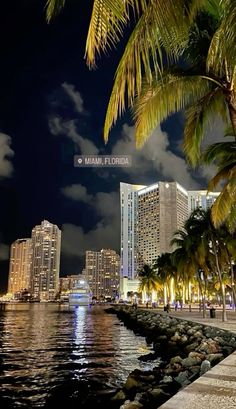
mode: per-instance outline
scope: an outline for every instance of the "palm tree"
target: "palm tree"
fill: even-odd
[[[225,292],[225,288],[223,280],[223,275],[225,267],[227,263],[226,252],[226,246],[225,241],[221,234],[219,230],[217,230],[213,224],[211,219],[210,210],[206,211],[198,209],[193,212],[188,220],[189,226],[191,226],[192,232],[197,237],[201,237],[202,242],[205,248],[209,248],[210,253],[212,256],[211,260],[213,273],[215,272],[219,280],[221,290],[222,298],[223,309],[222,320],[227,321],[226,307]]]
[[[152,293],[153,291],[157,291],[159,289],[160,285],[155,269],[151,267],[147,264],[145,264],[139,273],[140,284],[139,288],[139,292],[143,292],[144,290],[147,294],[148,298],[152,300]]]
[[[174,292],[172,288],[174,279],[175,277],[174,272],[175,274],[175,268],[171,260],[171,253],[162,253],[162,254],[158,256],[157,260],[154,263],[153,268],[157,271],[157,275],[159,279],[160,283],[162,283],[164,291],[164,304],[167,304],[167,300],[168,296],[172,302],[174,297]],[[168,292],[168,288],[169,286],[169,290]]]
[[[205,127],[215,114],[219,114],[225,121],[230,120],[236,138],[236,47],[235,43],[236,23],[236,6],[234,0],[101,0],[94,0],[86,45],[86,58],[89,66],[95,66],[96,56],[118,43],[123,36],[125,27],[135,20],[134,26],[117,69],[113,88],[108,106],[104,129],[104,137],[106,141],[111,128],[127,106],[134,109],[137,145],[141,146],[157,126],[173,113],[185,110],[186,116],[184,135],[184,149],[190,162],[195,166],[200,158],[200,149]],[[47,0],[47,17],[48,21],[61,10],[66,0]],[[222,212],[217,209],[226,206],[225,194],[218,199],[213,211],[213,218],[216,224],[222,221]],[[231,169],[230,180],[234,183],[236,171]],[[228,203],[228,208],[232,208],[233,216],[235,216],[235,207]],[[228,191],[233,189],[231,181],[228,183]]]
[[[177,273],[183,284],[197,280],[202,300],[203,308],[203,317],[206,318],[206,309],[205,304],[208,281],[209,268],[208,267],[208,261],[207,259],[208,255],[200,237],[193,234],[187,220],[183,229],[176,231],[171,242],[171,244],[177,247],[172,254],[172,262],[176,267]]]

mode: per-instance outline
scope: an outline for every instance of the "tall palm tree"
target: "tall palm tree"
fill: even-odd
[[[139,292],[146,292],[147,295],[149,299],[152,299],[152,293],[153,291],[157,291],[160,287],[160,285],[155,269],[150,266],[146,263],[141,270],[139,272],[139,279],[140,281]]]
[[[157,259],[154,263],[153,268],[157,271],[157,275],[160,282],[163,286],[164,294],[164,304],[167,304],[168,293],[169,293],[169,299],[173,298],[173,295],[170,287],[175,277],[175,271],[176,271],[171,259],[171,253],[161,253],[163,254],[159,255]],[[169,287],[169,291],[168,292],[168,287]]]
[[[193,234],[187,220],[183,229],[176,231],[171,242],[171,244],[177,247],[172,254],[172,263],[176,266],[177,272],[179,277],[183,283],[188,283],[186,282],[197,280],[200,292],[202,298],[203,312],[204,319],[206,315],[206,309],[205,304],[208,280],[209,271],[208,262],[208,255],[206,249],[201,240],[201,236],[197,236]]]
[[[234,41],[236,32],[236,7],[235,0],[101,0],[94,0],[86,45],[86,58],[89,66],[95,66],[96,56],[113,46],[123,37],[125,27],[134,20],[134,26],[117,69],[113,88],[108,106],[104,129],[104,137],[107,141],[111,127],[127,107],[134,108],[137,146],[141,146],[157,126],[173,113],[185,110],[186,116],[184,135],[184,149],[190,162],[194,165],[200,160],[200,149],[205,127],[215,114],[219,114],[226,122],[229,118],[236,138],[236,46]],[[65,0],[47,0],[47,19],[58,13],[65,4]],[[217,224],[222,218],[219,211],[213,211],[213,218]],[[215,206],[221,204],[225,206],[225,195],[222,195]],[[231,171],[230,180],[235,181],[235,171]],[[232,189],[231,181],[227,188]]]
[[[209,248],[209,250],[212,255],[211,261],[212,265],[213,272],[215,272],[218,277],[220,285],[222,296],[223,311],[222,318],[223,321],[227,321],[226,307],[225,292],[225,288],[223,280],[223,274],[227,263],[226,248],[225,240],[220,233],[220,231],[216,229],[211,220],[210,210],[206,211],[198,209],[193,212],[188,220],[188,223],[192,230],[192,233],[198,237],[201,237],[201,239],[205,248]]]

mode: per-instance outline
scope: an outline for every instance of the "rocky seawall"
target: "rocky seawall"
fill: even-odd
[[[147,371],[143,371],[138,369],[130,373],[124,386],[112,397],[111,407],[123,409],[156,409],[180,390],[198,378],[236,349],[236,336],[231,332],[194,322],[188,321],[151,311],[137,309],[136,310],[131,307],[117,306],[119,307],[109,308],[107,312],[117,314],[118,318],[123,321],[125,325],[136,333],[146,337],[147,343],[152,344],[153,348],[153,353],[142,356],[138,359],[145,361],[154,360],[160,358],[159,364],[151,370]]]

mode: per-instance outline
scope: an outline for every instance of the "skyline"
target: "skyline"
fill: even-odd
[[[107,248],[85,249],[82,271],[76,271],[72,274],[83,274],[87,269],[87,253],[99,254],[103,252],[113,252],[122,259],[119,277],[127,276],[131,278],[137,277],[137,271],[141,268],[140,255],[145,263],[151,265],[153,260],[160,254],[170,251],[170,244],[171,236],[176,229],[182,227],[184,221],[189,214],[198,207],[208,209],[213,203],[219,193],[213,193],[202,190],[196,191],[187,191],[176,182],[157,182],[151,186],[135,185],[120,183],[120,252],[115,250],[108,246]],[[61,232],[57,226],[44,219],[40,224],[33,227],[31,231],[31,238],[18,238],[11,244],[10,251],[8,282],[8,293],[15,293],[24,289],[33,290],[35,277],[37,281],[39,263],[45,264],[44,257],[48,258],[51,250],[53,259],[55,249],[57,254],[57,266],[53,264],[57,272],[57,279],[68,276],[67,272],[63,274],[60,267],[61,246],[56,250],[54,242],[59,231],[59,240],[61,244]],[[147,194],[152,196],[149,212],[147,216],[147,206],[142,204],[147,200]],[[48,242],[52,227],[54,232],[50,249]],[[157,243],[154,239],[155,231],[159,231]],[[171,222],[165,217],[172,213]],[[171,195],[163,193],[171,189]],[[55,281],[54,272],[50,280]],[[145,257],[150,251],[149,260]],[[157,250],[162,242],[162,249]],[[152,192],[156,192],[155,199]],[[146,237],[150,239],[146,244]],[[138,213],[137,219],[133,216]],[[38,249],[39,244],[43,249]],[[138,224],[141,231],[139,233]],[[141,230],[146,229],[146,233]]]
[[[181,152],[181,141],[183,125],[183,115],[175,115],[164,123],[162,127],[157,129],[142,150],[136,150],[131,119],[128,112],[112,130],[111,137],[106,146],[101,138],[105,112],[116,66],[122,47],[99,60],[96,71],[91,71],[86,67],[83,55],[90,13],[88,5],[79,5],[74,1],[50,25],[46,24],[42,5],[40,0],[28,1],[21,5],[14,1],[9,5],[1,5],[2,24],[0,30],[4,39],[1,43],[2,62],[0,70],[1,95],[0,100],[0,190],[1,194],[0,243],[0,286],[5,288],[7,283],[9,248],[10,244],[19,237],[26,237],[30,227],[37,224],[40,220],[47,219],[62,229],[62,253],[61,268],[64,273],[69,274],[82,268],[85,249],[111,247],[119,251],[119,234],[114,238],[113,230],[119,231],[119,182],[149,185],[158,180],[176,180],[188,189],[206,188],[212,169],[203,169],[195,173],[188,168]],[[92,169],[74,168],[73,159],[75,154],[97,154],[126,154],[132,156],[132,168]],[[220,137],[223,127],[218,119],[216,127],[209,132],[209,139],[216,141]],[[16,12],[12,16],[12,6]]]

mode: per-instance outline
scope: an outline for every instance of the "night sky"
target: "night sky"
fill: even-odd
[[[45,219],[58,225],[62,230],[61,276],[81,272],[83,266],[85,250],[90,249],[99,250],[103,247],[109,247],[119,251],[119,182],[151,184],[159,180],[176,180],[188,189],[205,188],[213,169],[201,169],[194,173],[188,168],[181,152],[181,141],[184,118],[182,114],[175,115],[157,129],[142,150],[136,150],[131,119],[128,113],[116,124],[111,133],[109,143],[105,146],[102,138],[104,117],[116,67],[124,45],[124,40],[115,51],[97,61],[97,70],[89,71],[84,59],[84,52],[92,1],[70,0],[61,15],[49,25],[45,22],[44,0],[12,0],[0,5],[0,166],[0,290],[6,290],[9,259],[9,245],[18,238],[30,237],[31,229]],[[132,168],[102,169],[75,168],[73,164],[74,154],[132,154]],[[209,138],[217,139],[222,125],[218,120],[216,125],[209,133]]]

